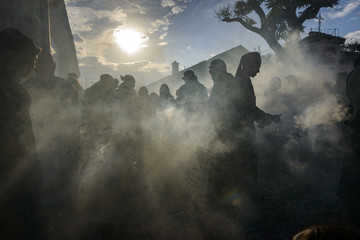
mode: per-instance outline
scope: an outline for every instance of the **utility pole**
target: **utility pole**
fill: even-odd
[[[321,13],[319,13],[319,14],[315,19],[319,20],[318,21],[318,32],[321,32],[321,21],[324,20],[321,16]]]

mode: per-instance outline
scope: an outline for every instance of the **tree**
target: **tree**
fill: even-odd
[[[270,47],[278,56],[283,54],[284,49],[280,43],[280,40],[286,40],[290,34],[295,34],[298,39],[304,28],[303,24],[307,20],[315,18],[319,12],[320,9],[326,7],[332,7],[338,4],[339,0],[243,0],[239,1],[236,1],[234,6],[230,4],[224,6],[216,11],[216,15],[221,21],[229,23],[232,22],[238,22],[244,26],[247,29],[258,34],[263,37]],[[259,23],[250,16],[254,13],[258,16]]]

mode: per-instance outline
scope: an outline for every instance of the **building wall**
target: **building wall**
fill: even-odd
[[[62,77],[66,77],[67,73],[76,73],[79,77],[80,75],[75,47],[72,34],[70,27],[66,10],[64,0],[51,0],[49,5],[49,0],[1,0],[0,5],[0,30],[7,28],[14,28],[19,30],[31,38],[34,42],[45,50],[50,51],[52,42],[54,43],[53,48],[57,50],[55,58],[57,65],[57,73]]]
[[[77,59],[75,46],[68,18],[67,11],[65,5],[64,0],[52,0],[52,4],[50,6],[51,32],[52,39],[55,45],[54,47],[56,50],[56,56],[55,56],[58,61],[57,68],[58,73],[59,71],[59,76],[66,77],[67,73],[75,73],[80,77],[80,73]]]
[[[40,0],[3,0],[0,4],[0,30],[7,28],[14,28],[19,30],[34,40],[35,43],[41,46],[42,35],[41,30],[41,25]]]
[[[341,46],[345,41],[345,39],[338,37],[316,32],[314,32],[299,42],[308,58],[312,60],[316,60],[318,64],[321,64],[327,67],[335,73],[346,73],[350,72],[353,68],[353,62],[356,57],[356,54],[347,54],[341,50]]]

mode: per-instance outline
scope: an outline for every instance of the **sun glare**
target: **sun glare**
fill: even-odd
[[[130,29],[116,29],[113,34],[116,38],[116,41],[119,46],[129,53],[135,52],[137,50],[141,48],[147,46],[143,43],[149,40],[147,36],[143,34]]]

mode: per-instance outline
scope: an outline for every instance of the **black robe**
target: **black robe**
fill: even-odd
[[[26,90],[16,80],[3,77],[0,87],[0,104],[1,108],[0,121],[0,217],[0,239],[28,239],[39,238],[38,232],[40,232],[38,215],[40,210],[39,191],[41,184],[41,171],[40,164],[37,157],[37,151],[29,112],[31,100],[30,96]]]

